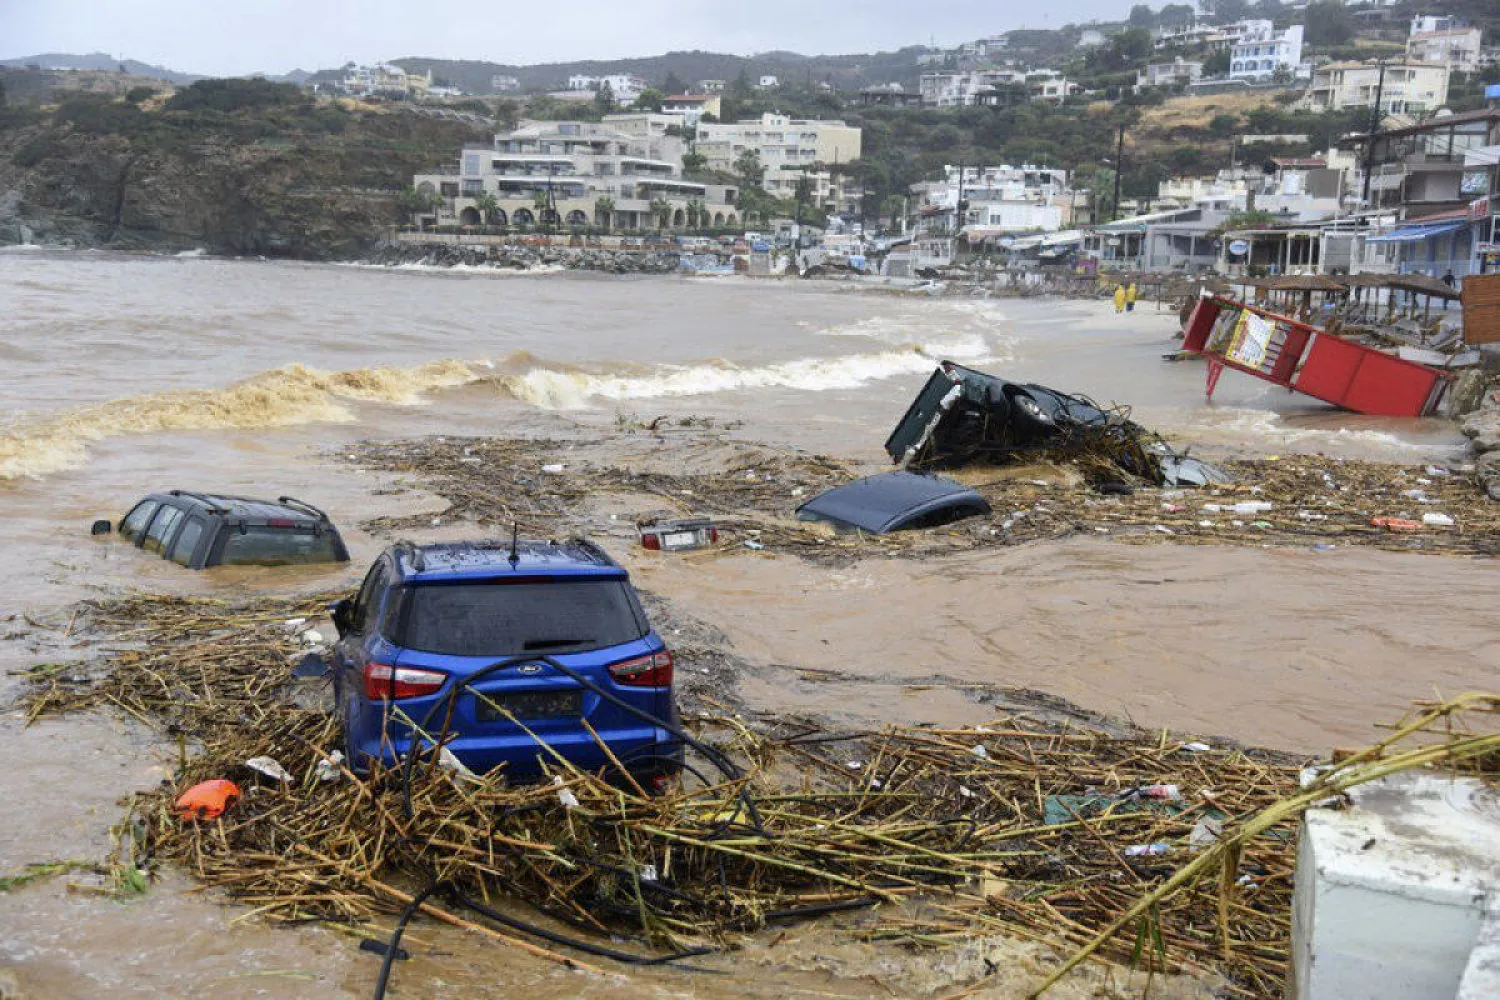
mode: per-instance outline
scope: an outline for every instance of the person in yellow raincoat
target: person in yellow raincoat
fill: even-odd
[[[1126,303],[1127,295],[1124,285],[1117,285],[1113,294],[1113,299],[1115,307],[1117,313],[1123,313]]]
[[[1126,290],[1125,297],[1125,305],[1126,311],[1133,311],[1138,295],[1136,286],[1133,281]]]

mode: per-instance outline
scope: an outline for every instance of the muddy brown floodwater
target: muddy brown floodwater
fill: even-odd
[[[0,551],[0,671],[88,657],[91,641],[68,626],[76,601],[129,589],[238,599],[351,585],[388,537],[359,524],[423,513],[417,537],[474,533],[417,482],[339,457],[356,442],[430,435],[601,437],[641,420],[711,418],[738,439],[813,450],[876,469],[883,437],[936,359],[945,358],[1135,406],[1136,419],[1207,455],[1329,454],[1408,463],[1461,461],[1462,441],[1444,422],[1377,420],[1333,412],[1230,376],[1205,405],[1201,367],[1160,361],[1173,347],[1174,313],[1146,307],[1124,318],[1085,302],[938,301],[855,294],[815,283],[481,275],[84,254],[0,253]],[[585,525],[668,607],[717,630],[742,672],[732,683],[745,708],[856,723],[984,721],[998,691],[1024,687],[1139,723],[1312,754],[1368,738],[1413,698],[1495,684],[1500,652],[1495,561],[1342,548],[1329,552],[1071,540],[923,558],[858,558],[829,563],[747,551],[687,559],[639,553],[625,521],[641,498],[601,494],[584,505]],[[379,962],[334,928],[267,926],[247,907],[225,905],[176,873],[127,902],[98,893],[99,877],[83,869],[0,893],[0,996],[68,1000],[99,997],[367,998]],[[564,971],[453,930],[414,926],[392,998],[939,997],[1002,968],[980,998],[1021,997],[1050,959],[1039,945],[993,940],[933,953],[859,942],[838,929],[841,919],[749,939],[742,950],[703,961],[709,972],[663,970],[597,977]],[[175,748],[128,717],[66,717],[26,727],[17,711],[0,713],[0,876],[34,862],[103,858],[125,794],[168,778]],[[353,565],[294,575],[249,571],[194,574],[85,533],[93,516],[119,517],[144,491],[174,487],[302,497],[331,511],[350,535]],[[1177,981],[1155,996],[1205,996],[1212,985]],[[1054,995],[1096,996],[1099,971]],[[17,678],[0,673],[0,705],[15,697]]]

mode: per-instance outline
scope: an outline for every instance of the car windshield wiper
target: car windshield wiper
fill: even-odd
[[[538,639],[526,641],[523,645],[523,650],[534,650],[586,644],[595,641],[590,638],[551,638],[549,639]]]

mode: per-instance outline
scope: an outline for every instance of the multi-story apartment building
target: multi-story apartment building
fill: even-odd
[[[1203,76],[1203,63],[1199,61],[1187,60],[1179,58],[1167,63],[1156,63],[1148,64],[1144,71],[1137,75],[1137,86],[1159,86],[1194,82]]]
[[[338,88],[345,93],[355,96],[380,96],[410,98],[425,96],[432,84],[431,72],[420,74],[409,74],[402,67],[391,64],[378,64],[371,66],[348,66]]]
[[[929,217],[950,218],[956,230],[974,226],[1007,233],[1054,232],[1071,224],[1074,199],[1066,171],[1024,163],[1020,166],[966,167],[945,165],[943,178],[914,185],[911,190],[919,201],[918,211]],[[961,203],[964,209],[962,218],[954,217]]]
[[[1338,62],[1317,67],[1304,102],[1309,106],[1324,110],[1341,110],[1351,108],[1373,108],[1378,95],[1381,114],[1417,114],[1438,110],[1447,100],[1450,74],[1447,65],[1404,61],[1384,64],[1384,69],[1376,63]]]
[[[498,93],[518,92],[521,86],[518,78],[510,75],[496,74],[491,77],[491,91]]]
[[[1268,80],[1279,72],[1296,73],[1302,61],[1303,25],[1292,25],[1282,31],[1276,31],[1271,20],[1247,21],[1239,39],[1231,45],[1230,77],[1234,79],[1255,80]]]
[[[648,88],[648,84],[643,78],[630,74],[613,74],[601,76],[579,75],[569,76],[568,89],[572,91],[599,91],[607,86],[613,95],[617,104],[627,105],[632,103]]]
[[[1444,64],[1454,71],[1473,72],[1480,66],[1482,58],[1482,30],[1461,24],[1455,18],[1427,15],[1414,18],[1407,43],[1406,56],[1409,61]]]
[[[1026,85],[1027,73],[1018,70],[1008,69],[983,70],[921,74],[919,81],[919,91],[923,106],[941,108],[971,106],[982,102],[982,95],[1010,85]]]
[[[730,171],[734,169],[736,160],[747,152],[756,152],[766,172],[763,184],[768,192],[780,198],[794,198],[799,178],[808,177],[814,184],[816,203],[824,207],[835,206],[842,198],[827,167],[836,164],[847,164],[861,156],[862,130],[840,121],[796,119],[781,114],[767,113],[758,118],[729,123],[698,123],[695,151],[705,157],[709,168]]]
[[[653,131],[654,119],[672,119],[658,115],[626,116],[610,122],[534,122],[495,136],[491,147],[465,147],[455,171],[417,175],[413,182],[419,192],[437,196],[440,205],[425,222],[432,224],[586,227],[637,229],[666,228],[683,228],[695,214],[701,227],[737,227],[736,188],[685,181],[680,171],[684,140]],[[488,219],[476,200],[486,194],[496,201]]]

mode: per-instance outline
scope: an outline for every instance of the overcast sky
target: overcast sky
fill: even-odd
[[[49,52],[101,52],[201,74],[283,73],[298,68],[309,70],[407,56],[427,56],[517,64],[657,55],[669,50],[698,49],[743,54],[778,49],[814,54],[865,52],[933,42],[945,46],[1018,27],[1055,28],[1070,22],[1123,17],[1132,0],[671,0],[401,0],[0,0],[0,59]]]

